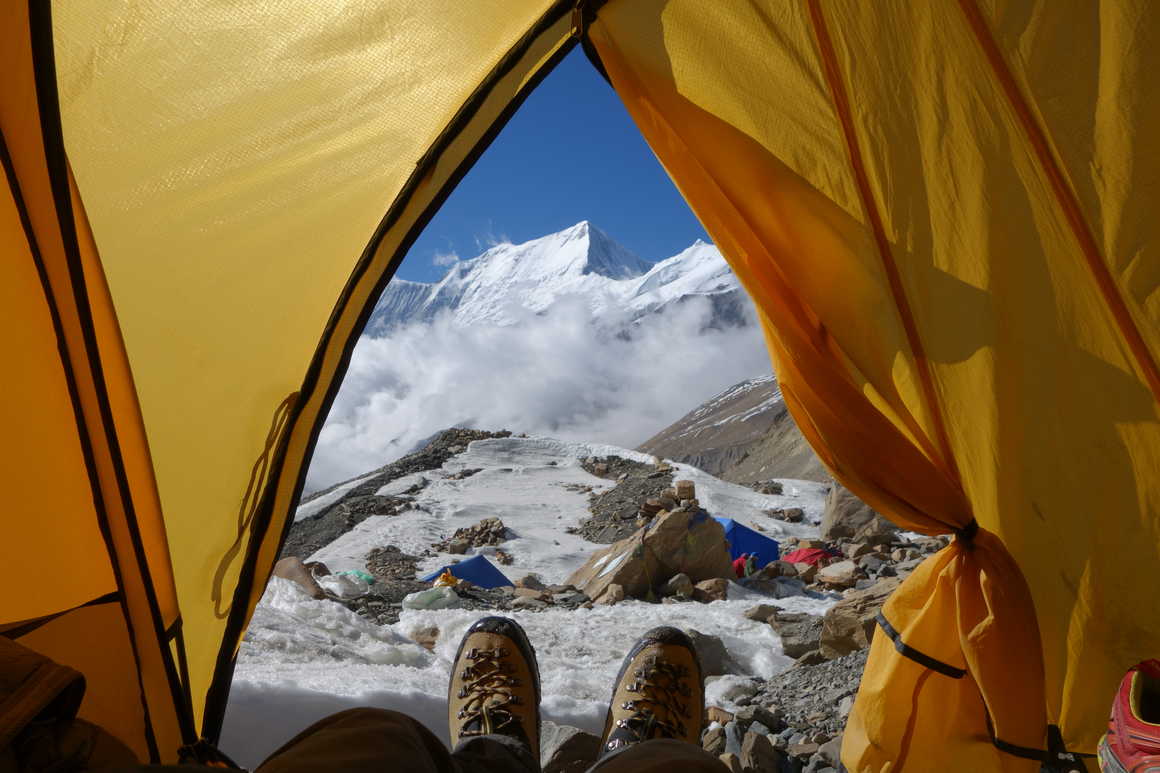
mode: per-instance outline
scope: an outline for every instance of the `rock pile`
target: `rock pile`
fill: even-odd
[[[756,678],[730,689],[727,699],[745,709],[734,714],[715,706],[711,710],[720,726],[712,725],[702,736],[703,747],[719,756],[731,770],[776,770],[831,773],[837,769],[843,728],[857,692],[870,644],[877,628],[876,617],[887,598],[922,560],[947,545],[947,537],[924,537],[913,541],[881,528],[859,508],[845,508],[861,520],[861,526],[850,527],[836,519],[836,533],[853,535],[828,544],[817,540],[785,540],[784,553],[803,547],[828,548],[837,554],[817,566],[777,560],[743,583],[752,587],[792,579],[804,584],[805,591],[841,593],[843,597],[821,617],[783,611],[771,604],[758,604],[744,613],[751,619],[765,621],[779,633],[785,655],[795,658],[794,666],[766,680]],[[748,712],[753,707],[782,720],[778,726],[753,720]],[[762,749],[766,767],[755,767],[757,749]],[[750,738],[756,733],[765,739]],[[750,757],[741,754],[747,747]]]
[[[616,457],[593,457],[581,461],[582,467],[591,474],[617,482],[613,488],[590,495],[589,511],[593,514],[574,531],[590,541],[604,544],[611,543],[629,536],[639,528],[638,520],[646,511],[651,517],[664,508],[661,497],[664,492],[672,487],[673,469],[666,462],[652,465]]]
[[[745,704],[733,713],[713,706],[709,715],[714,722],[702,734],[702,747],[720,757],[727,767],[747,773],[762,771],[790,771],[806,773],[835,773],[838,767],[843,728],[859,684],[866,657],[864,650],[845,657],[819,665],[790,669],[767,681],[755,680],[739,686],[736,702]]]
[[[781,481],[775,480],[767,480],[765,481],[758,481],[750,484],[750,488],[758,493],[768,495],[783,495],[784,487]]]
[[[465,554],[471,547],[493,546],[498,545],[514,536],[498,517],[490,517],[483,519],[474,525],[457,529],[453,536],[436,543],[432,546],[436,551],[457,554]]]
[[[568,583],[574,585],[599,602],[606,591],[631,597],[656,600],[663,595],[668,583],[677,575],[684,574],[691,583],[733,577],[732,566],[722,526],[701,509],[678,504],[673,511],[661,511],[632,535],[594,553],[584,565],[569,578]],[[674,594],[682,590],[689,592],[683,580],[670,588]]]
[[[552,607],[568,609],[575,609],[582,606],[590,608],[593,604],[590,598],[573,585],[545,585],[536,575],[528,575],[515,581],[515,586],[496,589],[501,595],[500,609],[517,609],[529,611],[542,611]]]
[[[792,523],[799,523],[803,521],[805,517],[804,510],[798,507],[792,507],[790,508],[778,508],[765,511],[765,514],[776,519]]]

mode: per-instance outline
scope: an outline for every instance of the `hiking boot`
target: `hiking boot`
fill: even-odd
[[[1099,743],[1098,754],[1101,770],[1122,773],[1129,771],[1160,771],[1160,660],[1146,660],[1132,667],[1122,679],[1113,704],[1107,732]]]
[[[523,630],[514,620],[492,615],[478,620],[465,633],[453,665],[448,692],[448,714],[450,742],[453,749],[462,740],[475,736],[501,735],[516,739],[529,750],[534,759],[539,760],[540,720],[540,683],[535,653]]]
[[[665,625],[648,631],[634,646],[625,659],[614,686],[602,739],[601,757],[627,746],[655,738],[674,739],[699,745],[704,717],[703,678],[700,663],[691,640],[680,630]]]

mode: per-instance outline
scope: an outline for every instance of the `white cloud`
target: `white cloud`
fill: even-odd
[[[585,304],[566,300],[540,316],[529,312],[517,325],[458,327],[447,317],[398,329],[386,338],[363,337],[356,347],[347,376],[321,433],[308,476],[308,491],[372,470],[408,452],[436,432],[454,426],[552,435],[561,439],[605,442],[633,448],[727,386],[770,371],[769,361],[758,325],[706,331],[711,312],[707,301],[695,299],[639,322],[630,336],[615,335],[592,324]]]
[[[509,237],[504,233],[497,233],[493,221],[489,218],[487,222],[487,228],[486,232],[474,235],[474,239],[476,248],[482,251],[494,247],[498,245],[511,243]]]
[[[460,258],[458,254],[452,250],[443,252],[441,251],[435,253],[432,258],[433,265],[440,267],[446,267],[458,262]]]

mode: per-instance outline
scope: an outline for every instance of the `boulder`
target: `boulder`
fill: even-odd
[[[614,583],[607,586],[603,593],[595,600],[595,604],[606,605],[613,605],[625,599],[625,592],[623,586]]]
[[[843,554],[848,558],[855,559],[872,552],[873,548],[870,544],[863,542],[852,542],[843,545],[842,550]]]
[[[525,596],[521,596],[514,599],[511,603],[511,609],[536,610],[542,610],[549,606],[548,603],[538,598]]]
[[[696,498],[695,491],[695,486],[693,482],[689,480],[679,480],[674,483],[675,494],[676,500],[692,500]]]
[[[725,751],[739,756],[744,739],[745,730],[739,722],[735,721],[731,721],[724,726],[726,744]]]
[[[743,614],[747,619],[763,622],[767,622],[770,618],[774,616],[779,612],[779,608],[775,606],[767,604],[760,604],[746,610]]]
[[[515,588],[524,588],[539,591],[548,590],[545,585],[535,574],[529,574],[514,581]]]
[[[535,598],[547,601],[551,595],[542,590],[537,590],[530,588],[517,586],[512,591],[513,595],[520,597],[526,597]]]
[[[795,577],[799,574],[796,567],[793,563],[779,559],[768,563],[764,567],[758,571],[757,576],[764,578],[787,577]]]
[[[433,651],[437,641],[440,632],[438,627],[434,626],[427,626],[417,629],[411,636],[412,640],[429,651]]]
[[[876,624],[876,616],[888,597],[901,584],[897,578],[885,578],[866,590],[853,592],[828,610],[823,618],[820,640],[820,652],[827,659],[834,659],[869,646]]]
[[[768,480],[751,484],[751,488],[759,493],[769,495],[781,495],[784,490],[784,486],[780,481],[774,480]]]
[[[585,773],[595,761],[600,750],[601,742],[598,736],[570,726],[556,724],[545,720],[541,722],[540,739],[540,760],[543,773]]]
[[[716,722],[723,726],[734,719],[733,714],[717,706],[709,706],[706,711],[706,717],[709,723]]]
[[[726,601],[729,582],[726,578],[714,578],[696,583],[693,589],[692,595],[695,600],[704,603],[708,603],[714,601]]]
[[[730,753],[726,753],[719,756],[719,759],[725,767],[731,773],[746,773],[741,764],[740,759],[738,754]]]
[[[823,621],[822,617],[801,613],[786,613],[782,612],[768,619],[769,624],[776,630],[782,642],[783,653],[787,656],[796,659],[812,651],[819,649]]]
[[[300,558],[293,556],[287,556],[276,563],[273,570],[273,576],[289,580],[299,585],[311,598],[318,599],[326,598],[326,594],[315,579],[312,571],[306,567]],[[319,571],[319,575],[329,575],[329,570],[319,562],[312,562],[321,567],[323,571]]]
[[[766,735],[751,731],[746,733],[741,750],[740,759],[743,769],[749,771],[777,771],[784,760],[784,754],[775,748],[771,739]]]
[[[839,765],[842,740],[842,736],[841,734],[824,743],[819,747],[818,752],[823,758],[828,765],[835,766]]]
[[[789,750],[789,754],[795,757],[803,758],[807,758],[818,752],[820,746],[817,742],[808,741],[790,745]]]
[[[841,588],[852,587],[858,578],[858,565],[852,561],[846,560],[827,565],[819,570],[816,578],[818,582]]]
[[[827,496],[821,527],[821,537],[828,541],[847,540],[876,544],[891,542],[899,530],[896,526],[878,514],[847,489],[839,485],[835,485]]]
[[[703,676],[707,677],[742,673],[742,669],[734,660],[719,637],[702,633],[692,628],[683,630],[691,639],[702,666]]]
[[[656,514],[664,509],[664,505],[659,498],[649,498],[639,506],[640,512],[647,514]]]
[[[676,511],[659,515],[648,525],[630,536],[594,553],[585,564],[572,574],[567,583],[580,589],[591,598],[598,598],[609,584],[621,584],[627,596],[642,597],[677,574],[684,573],[694,582],[715,578],[726,578],[734,576],[722,525],[703,512]]]
[[[784,716],[780,709],[766,707],[759,705],[748,705],[738,709],[735,713],[735,719],[747,729],[756,726],[763,726],[767,732],[773,729],[781,728],[785,726]]]
[[[662,595],[667,596],[674,596],[686,598],[692,597],[694,590],[694,585],[691,579],[685,573],[680,573],[669,579],[662,587]]]
[[[705,732],[702,738],[702,748],[706,751],[715,756],[724,753],[726,743],[724,727],[716,727],[710,729]]]
[[[797,563],[793,565],[797,572],[797,576],[806,583],[812,582],[815,578],[819,569],[816,564],[804,563]]]

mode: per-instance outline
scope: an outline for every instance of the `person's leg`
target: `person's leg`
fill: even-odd
[[[398,712],[372,708],[358,708],[334,714],[315,723],[277,750],[257,769],[257,773],[304,773],[323,770],[341,773],[384,773],[390,769],[418,773],[539,773],[538,763],[533,766],[529,763],[527,749],[514,744],[505,736],[482,736],[466,739],[451,753],[440,739],[415,719]]]
[[[461,643],[449,682],[449,734],[455,751],[449,751],[437,737],[416,720],[398,712],[368,708],[353,709],[327,717],[303,731],[268,758],[256,773],[301,773],[324,770],[340,773],[383,773],[389,769],[419,773],[539,773],[539,681],[534,652],[522,629],[512,620],[491,616],[472,624]]]
[[[700,736],[705,717],[702,668],[691,640],[679,629],[663,626],[648,631],[634,646],[625,658],[613,688],[598,760],[590,770],[602,773],[626,773],[630,771],[665,773],[721,773],[728,770],[722,762],[700,748]]]
[[[728,769],[718,758],[692,743],[670,739],[653,739],[619,749],[600,759],[589,769],[588,773],[727,773]]]
[[[286,743],[257,768],[257,773],[306,773],[310,771],[332,771],[336,773],[383,773],[387,770],[405,770],[417,773],[459,773],[459,769],[445,745],[432,733],[412,718],[398,712],[372,708],[357,708],[335,714],[318,721]]]

